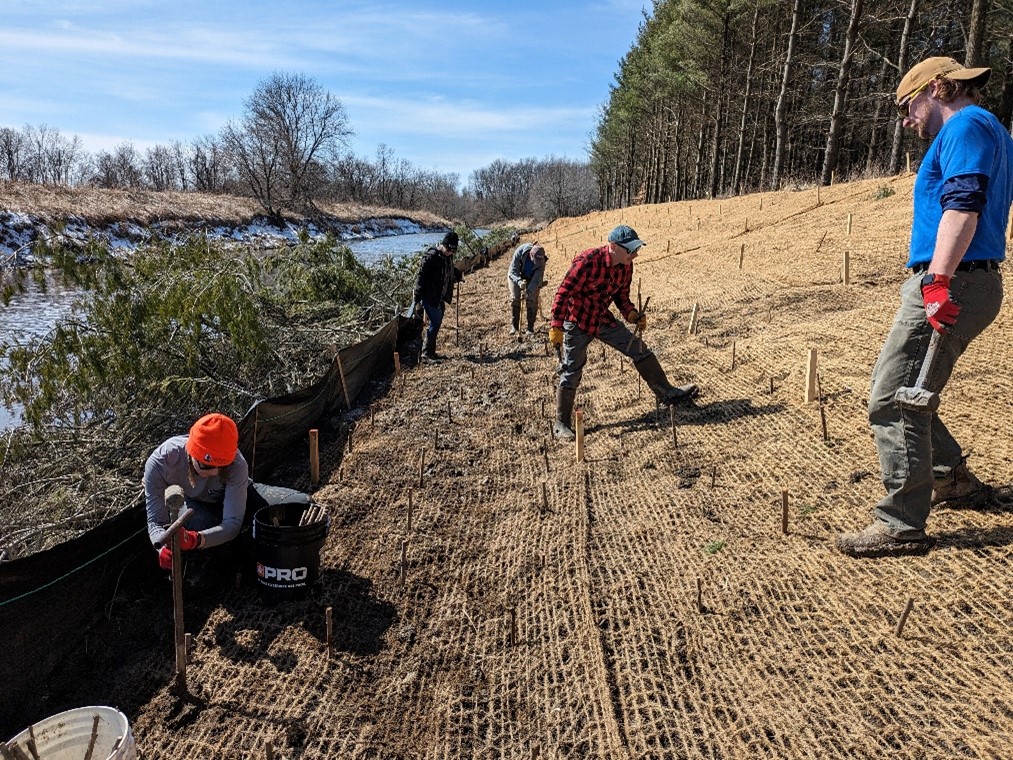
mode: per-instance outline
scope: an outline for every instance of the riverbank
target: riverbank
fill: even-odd
[[[151,240],[153,236],[173,239],[200,232],[215,241],[271,248],[295,243],[302,234],[314,239],[330,234],[342,240],[442,231],[453,226],[451,221],[430,213],[350,204],[321,204],[319,216],[312,218],[287,213],[280,221],[268,218],[253,198],[193,193],[44,186],[6,182],[0,183],[0,257],[26,257],[34,241],[61,238],[63,242],[84,247],[88,241],[98,241],[113,249],[129,251]]]

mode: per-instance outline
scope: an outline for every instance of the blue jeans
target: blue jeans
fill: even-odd
[[[429,323],[427,328],[426,337],[427,344],[435,350],[436,339],[442,323],[445,311],[444,303],[442,302],[436,306],[430,304],[422,300],[423,308],[428,318]]]
[[[633,333],[624,325],[618,322],[601,328],[597,336],[593,336],[578,327],[574,322],[563,322],[564,337],[559,386],[565,388],[576,389],[580,384],[590,342],[596,337],[629,358],[634,365],[652,354],[641,338],[633,339]]]
[[[901,536],[907,532],[924,530],[929,514],[934,477],[943,477],[961,462],[961,448],[936,412],[916,411],[902,407],[893,400],[897,388],[914,386],[926,354],[933,329],[927,321],[920,286],[922,274],[915,274],[901,286],[901,303],[873,371],[869,402],[869,417],[879,456],[883,483],[888,494],[874,508],[874,519],[885,524],[891,534]],[[997,316],[1003,297],[1002,277],[998,272],[978,271],[956,272],[951,283],[951,296],[961,307],[956,323],[948,333],[941,335],[926,386],[935,393],[942,391],[949,379],[956,362],[969,345]]]

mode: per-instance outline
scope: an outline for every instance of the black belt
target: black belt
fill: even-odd
[[[988,260],[961,261],[956,267],[956,271],[966,272],[970,272],[978,270],[993,271],[999,271],[1000,260],[988,259]],[[930,262],[925,262],[914,265],[911,269],[913,273],[921,273],[928,270]]]

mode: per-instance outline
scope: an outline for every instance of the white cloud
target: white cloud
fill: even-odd
[[[488,140],[495,133],[518,133],[530,131],[533,124],[537,124],[540,131],[551,131],[576,124],[586,124],[594,114],[594,108],[565,108],[507,107],[496,109],[465,101],[457,102],[444,98],[428,98],[424,100],[364,97],[354,96],[342,96],[342,101],[354,117],[350,120],[358,128],[382,128],[392,132],[432,135],[449,138],[474,138],[477,134]]]

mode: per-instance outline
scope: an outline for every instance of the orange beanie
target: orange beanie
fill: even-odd
[[[229,417],[220,413],[212,413],[202,417],[191,427],[186,445],[186,452],[197,461],[217,467],[227,466],[235,460],[238,448],[238,429],[236,423]]]

